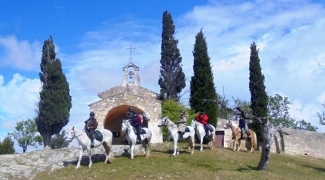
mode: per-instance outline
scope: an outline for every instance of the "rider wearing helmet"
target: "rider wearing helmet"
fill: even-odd
[[[95,118],[95,114],[94,112],[90,112],[90,116],[85,122],[85,129],[87,134],[91,141],[91,148],[95,147],[94,146],[94,132],[98,125],[97,120]]]
[[[184,110],[180,111],[180,118],[178,122],[177,123],[178,126],[179,140],[183,140],[183,134],[184,136],[186,126],[187,120],[186,114]]]
[[[136,142],[139,143],[141,142],[141,138],[140,136],[142,128],[142,120],[141,116],[136,112],[138,111],[132,111],[134,112],[134,116],[132,120],[132,125],[136,128],[137,140]]]

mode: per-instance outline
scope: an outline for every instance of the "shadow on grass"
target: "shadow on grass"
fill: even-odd
[[[173,147],[169,147],[168,150],[164,149],[159,150],[157,149],[152,149],[151,152],[162,153],[162,154],[166,154],[170,155],[173,154],[174,150]],[[178,154],[190,154],[189,150],[188,152],[188,147],[179,147],[177,148],[178,150]]]
[[[241,172],[248,171],[257,170],[256,167],[251,166],[247,166],[247,168],[242,167],[237,169],[237,171]]]
[[[315,167],[307,165],[301,165],[305,167],[314,169],[321,172],[325,172],[325,168]]]
[[[95,154],[91,156],[92,163],[103,162],[105,161],[106,157],[106,155],[104,154]],[[78,161],[78,157],[77,159],[68,160],[64,160],[63,162],[63,166],[76,165],[77,165]],[[80,163],[81,166],[88,166],[89,164],[89,157],[87,156],[82,156]]]

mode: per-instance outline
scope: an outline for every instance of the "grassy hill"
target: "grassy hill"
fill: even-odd
[[[215,147],[212,151],[206,147],[203,152],[199,153],[197,145],[194,155],[191,156],[187,151],[187,145],[180,142],[180,154],[175,158],[171,158],[170,155],[172,148],[172,143],[157,145],[152,147],[149,159],[142,156],[135,156],[135,160],[130,160],[128,156],[114,157],[112,164],[105,164],[102,162],[94,162],[90,170],[87,165],[83,165],[76,172],[75,165],[70,165],[64,168],[52,172],[46,171],[40,173],[33,179],[40,180],[48,179],[55,180],[62,180],[107,179],[121,179],[125,180],[132,179],[185,179],[220,180],[227,179],[250,180],[254,179],[261,180],[304,180],[308,179],[317,180],[325,179],[325,160],[302,156],[295,156],[275,154],[271,154],[269,164],[267,170],[259,171],[255,170],[261,155],[261,151],[251,155],[248,151],[234,152],[229,149]]]

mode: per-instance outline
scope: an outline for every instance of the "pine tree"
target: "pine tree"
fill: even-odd
[[[202,105],[203,99],[217,99],[217,94],[214,86],[213,75],[211,68],[210,62],[210,58],[207,51],[207,44],[202,30],[196,35],[196,39],[193,52],[194,60],[194,64],[193,66],[194,76],[191,77],[190,90],[190,106],[195,112],[199,112],[199,111],[204,108],[209,117],[209,123],[216,126],[217,120],[217,114],[218,108],[216,103],[212,102],[207,102]]]
[[[161,56],[160,63],[161,63],[160,72],[160,77],[158,83],[160,86],[160,100],[165,100],[172,99],[179,100],[180,97],[179,94],[186,85],[185,80],[185,75],[183,72],[181,62],[182,62],[182,58],[180,54],[178,47],[177,49],[178,40],[174,39],[175,26],[174,26],[171,14],[166,11],[163,13],[162,24],[163,22],[162,31]]]
[[[42,71],[39,75],[42,83],[42,90],[40,93],[40,100],[38,106],[38,117],[36,118],[37,128],[43,138],[43,143],[45,148],[49,149],[51,145],[51,136],[54,134],[58,134],[61,130],[69,121],[69,116],[70,110],[72,106],[71,101],[71,97],[69,93],[69,85],[67,81],[65,76],[62,71],[62,66],[60,60],[56,58],[55,48],[54,43],[51,36],[49,40],[44,41],[42,52],[42,58],[40,66]]]
[[[53,135],[51,141],[51,149],[58,149],[66,147],[68,147],[69,143],[67,139],[67,134],[65,130],[62,130],[61,133]]]
[[[14,143],[10,137],[11,136],[7,136],[2,142],[0,139],[0,155],[3,154],[11,154],[15,153],[14,144]]]

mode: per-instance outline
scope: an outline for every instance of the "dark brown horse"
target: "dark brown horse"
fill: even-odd
[[[234,141],[233,146],[234,144],[233,151],[235,151],[236,150],[236,146],[237,147],[237,151],[239,151],[241,134],[241,130],[237,127],[233,126],[232,122],[229,119],[228,122],[226,124],[225,128],[231,128],[233,136]],[[257,138],[256,134],[253,130],[249,129],[250,135],[248,138],[246,133],[244,133],[244,139],[248,141],[249,139],[251,143],[251,148],[250,152],[253,153],[254,153],[257,148]]]

